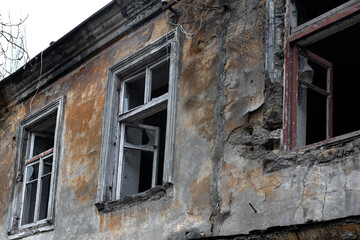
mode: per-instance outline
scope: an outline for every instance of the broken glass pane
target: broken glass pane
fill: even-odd
[[[125,135],[125,142],[131,144],[136,145],[149,146],[154,147],[156,144],[156,131],[151,129],[145,129],[134,127],[126,126]]]
[[[151,99],[153,99],[158,97],[168,92],[169,85],[169,65],[168,61],[165,61],[165,62],[151,69],[152,73],[152,78],[151,95]]]
[[[53,136],[46,137],[42,136],[35,135],[35,138],[33,152],[33,156],[36,156],[52,148],[53,148],[54,144],[53,140]]]
[[[125,82],[125,89],[123,103],[123,112],[125,112],[143,104],[144,104],[145,83],[145,75],[142,75],[132,80]]]
[[[33,182],[26,184],[25,194],[23,210],[23,215],[22,224],[25,224],[34,222],[35,205],[36,201],[37,184],[37,180],[33,181]]]
[[[130,195],[138,193],[146,190],[151,188],[152,180],[153,152],[149,152],[135,149],[124,148],[124,166],[123,177],[122,196]]]
[[[37,179],[38,175],[39,167],[39,163],[37,163],[27,167],[26,182],[27,182]]]

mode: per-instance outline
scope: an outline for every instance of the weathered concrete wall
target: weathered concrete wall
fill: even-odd
[[[163,12],[142,25],[135,28],[107,47],[84,61],[81,65],[40,89],[38,93],[33,93],[20,102],[8,103],[9,107],[0,110],[0,200],[1,206],[0,239],[7,239],[7,223],[13,185],[18,121],[60,96],[65,95],[64,122],[56,192],[55,219],[55,230],[25,238],[30,239],[186,239],[216,236],[239,235],[239,239],[251,238],[250,231],[263,230],[271,227],[303,224],[309,221],[321,221],[347,217],[360,214],[360,186],[358,179],[360,172],[360,140],[328,148],[289,153],[281,151],[283,59],[283,41],[284,1],[275,1],[273,10],[267,0],[219,1],[212,0],[207,3],[221,7],[206,14],[203,27],[193,39],[184,39],[182,50],[181,78],[178,84],[178,91],[174,169],[174,185],[168,193],[159,199],[132,204],[112,212],[99,212],[95,206],[100,163],[100,156],[106,88],[109,68],[136,51],[162,36],[174,27],[168,24],[169,11]],[[194,29],[202,23],[199,10],[190,6],[177,4],[176,8],[183,10],[179,22],[187,29]],[[314,239],[325,235],[330,229],[320,226],[318,230],[302,230],[301,239]],[[254,236],[256,240],[268,236],[274,239],[298,239],[294,232]],[[351,228],[351,236],[358,234],[359,224],[348,224],[340,228],[332,236],[344,236],[347,228]],[[272,69],[265,64],[270,42],[274,43]],[[274,10],[274,31],[269,35],[268,14]],[[181,1],[188,4],[194,1]]]

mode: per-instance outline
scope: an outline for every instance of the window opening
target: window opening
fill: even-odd
[[[144,98],[145,88],[145,75],[146,74],[142,73],[140,74],[135,76],[131,78],[124,82],[124,92],[123,105],[123,111],[125,112],[137,107],[143,104],[145,100]]]
[[[173,182],[173,170],[176,112],[177,91],[181,59],[181,34],[178,28],[177,28],[132,54],[110,68],[110,72],[107,87],[102,143],[100,159],[100,166],[99,185],[96,205],[99,210],[106,209],[106,202],[119,200],[124,197],[147,191],[146,193],[136,196],[133,200],[140,198],[145,200],[147,195],[155,193],[147,190],[155,186]]]
[[[358,19],[359,9],[360,5],[349,6],[353,15],[342,19],[338,16],[335,16],[340,19],[336,23],[339,27],[333,24],[324,26],[320,29],[307,33],[305,28],[304,32],[296,33],[299,38],[290,38],[291,61],[292,66],[291,71],[292,80],[291,84],[291,107],[290,120],[291,124],[290,135],[290,148],[300,147],[322,141],[334,137],[360,130],[360,116],[354,113],[354,107],[359,101],[357,97],[357,93],[360,86],[359,76],[358,72],[360,48],[358,41],[360,38],[360,23]],[[309,1],[303,1],[307,9],[311,9]],[[338,5],[348,1],[334,1],[333,4]],[[324,5],[325,12],[334,7]]]
[[[152,83],[151,88],[151,99],[157,98],[158,97],[168,92],[169,85],[168,81],[169,77],[169,66],[168,61],[165,61],[151,68]]]
[[[164,160],[165,139],[167,120],[167,110],[164,104],[168,101],[169,81],[169,57],[156,60],[150,65],[144,68],[144,71],[131,77],[125,78],[122,83],[123,91],[121,100],[123,101],[123,108],[119,117],[120,129],[120,144],[119,163],[117,179],[117,198],[142,192],[162,183]],[[131,110],[137,108],[138,113],[133,117]],[[129,104],[135,102],[138,104]],[[134,96],[129,98],[128,96]]]
[[[359,102],[358,93],[358,89],[360,89],[360,82],[358,70],[358,66],[360,66],[360,47],[359,43],[360,35],[360,23],[355,24],[355,25],[338,32],[327,38],[325,38],[307,47],[310,50],[325,58],[333,64],[333,135],[337,136],[360,129],[360,118],[359,114],[356,114],[356,107]]]
[[[297,69],[293,70],[299,74],[296,76],[298,83],[297,122],[297,146],[303,146],[332,137],[332,64],[319,56],[309,51],[301,51],[298,55],[298,50],[294,50],[294,56],[298,61],[294,61],[294,64],[298,62]]]
[[[125,138],[123,141],[123,153],[122,160],[123,169],[121,195],[129,195],[138,193],[154,187],[157,183],[157,173],[159,141],[159,128],[154,126],[139,124],[130,124],[123,124]]]
[[[28,130],[27,158],[25,162],[25,178],[23,194],[23,203],[21,225],[24,225],[36,222],[48,218],[51,182],[52,178],[53,152],[56,122],[56,113],[46,119],[48,120],[43,121],[34,127]]]

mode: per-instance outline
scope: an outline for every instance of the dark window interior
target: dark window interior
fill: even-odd
[[[298,25],[299,25],[310,20],[339,6],[349,1],[350,0],[297,0],[295,2],[297,10],[298,21]]]
[[[152,72],[152,80],[151,95],[151,99],[158,97],[168,92],[169,72],[169,65],[167,61],[155,67],[151,70]]]
[[[23,217],[22,224],[26,224],[34,222],[35,206],[36,201],[37,185],[37,180],[31,182],[26,184],[25,191],[25,200],[23,208]]]
[[[124,147],[124,153],[125,165],[124,169],[122,195],[130,195],[146,191],[152,187],[153,166],[154,156],[154,151],[152,150],[137,149],[128,147]],[[154,126],[159,128],[159,135],[156,135],[155,130],[143,129],[136,127],[127,126],[125,132],[125,142],[134,146],[152,147],[156,146],[154,137],[159,136],[159,141],[157,146],[158,156],[157,174],[156,185],[161,185],[162,183],[164,160],[165,139],[166,133],[167,111],[166,109],[138,121],[135,123],[150,126]]]
[[[54,144],[54,138],[56,123],[56,115],[50,117],[45,121],[35,127],[31,129],[31,132],[35,134],[35,139],[33,149],[33,153],[31,157],[35,156],[42,153],[47,150],[53,148]]]
[[[158,171],[157,181],[157,185],[161,185],[162,183],[163,172],[164,158],[165,140],[166,128],[167,112],[168,111],[164,110],[159,112],[144,119],[142,124],[153,126],[156,126],[160,128],[159,145],[159,155],[158,166],[157,173]],[[152,168],[152,159],[153,155],[149,153],[144,152],[144,156],[142,156],[140,167],[140,175],[139,188],[139,192],[145,191],[151,188]]]
[[[147,125],[156,126],[160,128],[159,145],[159,153],[158,168],[157,185],[161,185],[162,183],[163,172],[165,143],[166,130],[167,116],[167,111],[166,109],[164,110],[159,112],[144,119],[144,120],[143,124]],[[140,171],[142,177],[142,172],[145,172],[145,167],[140,170]],[[143,182],[140,178],[140,186]]]
[[[314,90],[311,88],[306,87],[306,99],[307,97],[306,106],[306,120],[307,118],[306,129],[306,144],[310,144],[316,142],[326,139],[326,135],[327,105],[327,97]],[[327,69],[316,62],[308,58],[308,64],[312,68],[313,72],[312,84],[321,89],[327,92]],[[299,91],[304,87],[300,83],[299,87]],[[299,92],[298,97],[303,97],[301,93]]]
[[[125,92],[124,101],[123,105],[124,109],[123,111],[125,112],[143,104],[144,104],[144,100],[145,82],[145,75],[142,75],[137,78],[132,80],[125,83]]]
[[[358,130],[360,129],[360,114],[358,114],[360,79],[359,69],[360,63],[360,46],[359,42],[360,36],[360,22],[358,24],[336,33],[307,47],[307,49],[330,62],[333,64],[333,136],[337,136]],[[326,120],[326,102],[325,97],[308,89],[307,114],[307,127],[306,140],[308,145],[309,144],[326,139],[325,118]],[[326,73],[322,67],[310,61],[308,62],[314,71],[313,83],[320,87],[324,86],[324,82],[326,79]]]
[[[40,205],[39,216],[39,220],[47,218],[48,214],[48,206],[50,193],[51,175],[52,168],[53,156],[50,156],[44,160],[43,167],[43,171],[41,179],[41,185],[42,187],[41,192]]]

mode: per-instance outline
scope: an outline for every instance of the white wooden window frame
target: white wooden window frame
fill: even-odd
[[[114,175],[116,183],[116,199],[120,199],[123,195],[122,189],[123,187],[123,178],[125,162],[124,155],[124,148],[144,151],[153,152],[152,178],[151,187],[155,187],[158,171],[158,159],[159,131],[159,127],[152,126],[140,124],[128,123],[124,121],[120,123],[120,134],[121,134],[118,166],[118,170],[116,175]],[[138,145],[127,143],[125,140],[125,129],[127,126],[141,129],[152,130],[156,132],[155,137],[155,142],[153,147]]]
[[[9,239],[16,239],[32,235],[36,232],[42,232],[49,231],[54,229],[54,212],[57,178],[57,173],[60,151],[60,143],[61,139],[63,112],[64,98],[63,96],[48,104],[44,107],[23,119],[19,124],[19,128],[17,146],[18,146],[16,156],[14,181],[12,199],[12,203],[9,210],[10,214],[8,231]],[[50,184],[48,208],[47,218],[42,220],[32,222],[28,224],[22,225],[23,206],[26,175],[27,166],[28,166],[51,156],[53,157],[53,163],[51,173],[51,180]],[[38,155],[33,157],[29,147],[32,145],[33,137],[36,133],[31,133],[33,128],[42,124],[43,120],[56,115],[56,124],[54,138],[54,147]],[[39,170],[40,179],[42,177]]]
[[[27,159],[34,157],[36,157],[33,154],[35,139],[36,136],[45,137],[43,138],[48,138],[50,137],[46,134],[35,132],[31,132],[30,134],[30,138],[31,140],[29,142],[29,147],[30,151],[28,153]],[[52,136],[51,138],[53,138]]]
[[[144,118],[162,110],[167,109],[167,121],[163,179],[163,183],[173,183],[173,173],[174,151],[176,111],[176,104],[181,54],[181,34],[179,30],[175,29],[128,57],[109,69],[109,74],[105,106],[100,169],[97,199],[97,206],[110,201],[119,200],[119,184],[117,180],[119,177],[117,173],[114,178],[114,171],[117,172],[119,162],[121,131],[121,122],[125,122],[130,123]],[[150,98],[148,89],[144,97],[144,104],[123,113],[123,105],[121,101],[123,97],[121,89],[124,82],[119,81],[121,79],[125,80],[141,69],[145,69],[145,71],[150,71],[150,67],[166,58],[168,58],[169,66],[169,87],[168,92],[157,98],[151,99]],[[148,73],[145,81],[149,81],[150,76]],[[148,83],[146,88],[150,88]]]
[[[42,190],[42,178],[49,175],[51,176],[50,184],[49,197],[49,203],[50,201],[50,196],[53,191],[51,184],[53,180],[52,175],[52,171],[43,176],[44,162],[45,160],[51,157],[53,158],[53,147],[40,154],[31,158],[27,162],[26,160],[26,165],[24,171],[24,181],[22,195],[22,203],[23,201],[20,219],[20,228],[26,228],[29,224],[45,222],[47,221],[47,218],[39,220],[41,192]],[[26,224],[23,223],[24,209],[24,203],[26,188],[27,184],[31,183],[37,181],[37,186],[35,202],[34,221],[30,223]],[[26,181],[28,172],[27,169],[32,166],[38,164],[39,164],[38,176],[35,180]],[[50,202],[47,209],[47,213],[51,213]],[[32,153],[33,147],[33,136],[31,142],[32,147],[30,150]],[[52,166],[54,162],[54,158],[52,164]],[[37,158],[34,160],[32,159]],[[34,134],[31,135],[34,136]]]

